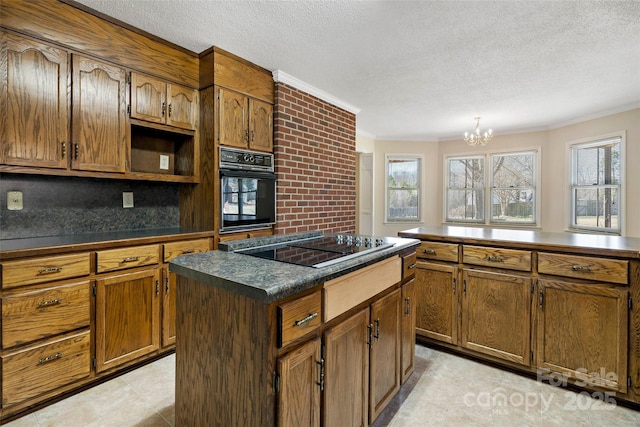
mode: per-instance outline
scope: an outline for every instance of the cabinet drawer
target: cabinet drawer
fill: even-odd
[[[329,281],[325,282],[323,290],[323,299],[324,303],[323,312],[323,321],[328,321],[387,289],[400,281],[402,276],[402,262],[399,256],[396,256]]]
[[[622,284],[628,284],[628,261],[624,260],[615,260],[593,257],[555,254],[549,253],[538,253],[538,272],[544,274],[601,281]]]
[[[2,347],[6,348],[81,328],[90,325],[90,281],[83,281],[45,289],[6,296],[1,299],[2,319]]]
[[[463,263],[470,264],[523,271],[531,271],[531,251],[519,250],[463,245]]]
[[[37,258],[17,261],[8,261],[2,263],[2,288],[6,289],[19,286],[46,282],[84,276],[90,274],[90,253],[79,254]]]
[[[195,253],[204,252],[211,250],[210,239],[206,239],[191,240],[164,244],[163,259],[165,263],[170,261],[178,256]]]
[[[411,254],[406,255],[402,257],[402,266],[403,270],[402,274],[402,278],[405,279],[414,275],[415,273],[416,264],[417,260],[416,253],[412,252]]]
[[[99,273],[130,268],[135,267],[156,264],[159,262],[159,245],[148,245],[146,246],[141,246],[101,251],[97,252],[97,272]]]
[[[428,242],[422,242],[417,251],[417,258],[456,262],[458,262],[458,245],[450,243]]]
[[[2,356],[2,403],[3,407],[21,402],[88,376],[90,372],[90,335],[88,330],[43,344],[7,354]]]
[[[314,331],[322,322],[321,315],[321,292],[319,291],[310,295],[296,299],[287,303],[278,306],[278,313],[279,329],[278,342],[280,347],[284,346],[298,338]]]

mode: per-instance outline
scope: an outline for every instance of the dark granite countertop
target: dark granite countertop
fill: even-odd
[[[117,246],[118,244],[125,245],[158,241],[165,241],[173,236],[180,239],[192,236],[194,238],[213,237],[213,232],[181,227],[167,227],[169,228],[146,229],[91,233],[81,233],[66,235],[0,240],[0,259],[5,259],[73,250],[90,250],[107,243]]]
[[[605,235],[575,233],[543,232],[531,230],[522,230],[457,226],[434,226],[430,227],[421,227],[403,231],[397,234],[403,237],[457,243],[502,245],[507,247],[564,252],[632,258],[640,258],[640,238]]]
[[[225,249],[179,257],[171,261],[169,265],[170,271],[209,285],[215,286],[267,303],[273,302],[309,289],[326,281],[359,269],[395,255],[407,249],[418,246],[420,242],[416,239],[398,238],[395,246],[377,251],[321,268],[307,267],[254,257],[232,251],[236,250],[279,243],[322,234],[318,233],[299,233],[287,235],[280,235],[229,242],[220,248]]]

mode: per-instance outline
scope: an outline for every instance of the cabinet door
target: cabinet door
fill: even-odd
[[[68,54],[63,50],[2,31],[0,35],[1,57],[0,70],[2,91],[0,101],[0,129],[1,137],[0,164],[54,168],[66,168],[69,137],[69,110],[70,106]]]
[[[402,310],[401,333],[401,380],[403,384],[414,371],[415,349],[416,325],[416,309],[415,286],[415,279],[413,279],[402,286]]]
[[[169,271],[168,267],[164,268],[163,276],[164,284],[162,294],[162,328],[161,345],[164,347],[175,344],[176,338],[176,274]]]
[[[416,307],[416,333],[425,337],[452,344],[458,344],[458,289],[457,285],[458,271],[457,267],[433,263],[417,262],[415,291]]]
[[[324,405],[322,411],[323,424],[329,427],[363,427],[368,425],[367,408],[369,365],[368,349],[369,329],[369,308],[357,313],[324,333],[325,353],[325,372]]]
[[[551,372],[576,379],[581,386],[597,386],[615,390],[623,393],[627,391],[627,362],[628,312],[628,290],[609,287],[543,279],[539,280],[536,359],[539,370],[544,374]]]
[[[278,411],[278,426],[303,427],[307,426],[311,427],[320,425],[320,396],[322,384],[321,372],[323,368],[321,360],[321,343],[319,338],[311,341],[292,351],[278,360],[278,373],[280,380]]]
[[[132,72],[131,75],[131,85],[130,92],[131,100],[131,110],[130,117],[156,123],[165,124],[167,114],[166,83],[160,79]]]
[[[273,152],[273,106],[263,101],[255,99],[250,99],[249,104],[250,113],[249,118],[249,148],[262,151]]]
[[[81,56],[75,55],[73,61],[73,103],[72,138],[73,142],[72,153],[72,168],[78,170],[108,172],[125,172],[127,137],[126,98],[126,86],[124,69]]]
[[[468,349],[524,365],[530,365],[531,285],[533,280],[529,277],[472,270],[463,270],[462,323],[461,345]]]
[[[157,350],[159,346],[159,292],[160,268],[153,269],[116,275],[96,280],[96,371],[101,372]]]
[[[247,148],[248,132],[247,124],[248,118],[248,98],[241,94],[226,89],[218,88],[219,108],[219,133],[218,138],[220,144],[242,148]]]
[[[369,421],[373,422],[400,388],[400,364],[401,348],[400,344],[401,328],[401,290],[397,289],[371,305],[371,316],[373,327],[373,339],[370,354],[370,370]]]
[[[167,124],[176,127],[192,130],[196,128],[198,112],[198,94],[197,90],[174,84],[168,84],[167,88],[168,104]]]

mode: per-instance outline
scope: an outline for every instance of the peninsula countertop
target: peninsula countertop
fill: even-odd
[[[419,240],[410,238],[395,238],[396,245],[321,268],[308,267],[254,257],[240,253],[233,252],[241,249],[278,244],[297,239],[323,235],[319,232],[278,235],[222,243],[219,250],[179,257],[171,261],[169,265],[170,271],[194,280],[231,291],[265,303],[271,303],[314,287],[324,282],[367,266],[419,245]]]

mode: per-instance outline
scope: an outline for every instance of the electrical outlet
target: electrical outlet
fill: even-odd
[[[133,192],[124,192],[122,193],[123,199],[123,208],[132,208],[134,207],[134,203]]]
[[[7,194],[7,210],[23,210],[23,193],[19,191],[9,191]]]
[[[169,156],[167,155],[160,155],[160,162],[159,169],[162,170],[169,170]]]

